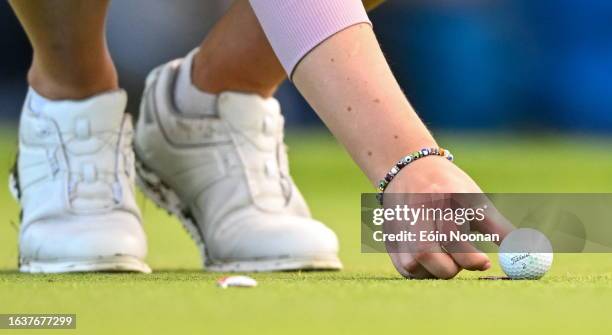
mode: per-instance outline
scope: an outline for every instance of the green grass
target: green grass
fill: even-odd
[[[551,272],[540,281],[485,281],[477,279],[480,274],[466,273],[451,281],[407,281],[397,275],[384,254],[360,254],[360,193],[372,191],[367,181],[335,141],[323,133],[299,133],[289,137],[293,174],[308,201],[315,216],[330,225],[339,234],[345,270],[341,272],[252,274],[261,284],[257,289],[218,289],[213,281],[221,275],[202,272],[196,249],[178,223],[139,195],[150,246],[149,264],[157,271],[151,275],[120,274],[23,275],[16,272],[17,246],[17,207],[6,191],[0,193],[0,207],[3,217],[0,228],[0,313],[77,313],[79,332],[100,334],[119,333],[144,334],[156,333],[199,334],[249,333],[260,334],[376,333],[388,331],[468,334],[490,332],[497,334],[536,333],[575,334],[610,334],[612,330],[609,318],[612,307],[612,256],[603,254],[557,255]],[[612,192],[612,152],[609,139],[548,137],[520,139],[516,136],[442,136],[441,144],[453,149],[459,164],[489,192]],[[6,130],[0,138],[0,181],[5,179],[14,156],[15,140],[12,132]],[[501,275],[495,264],[490,275]],[[19,334],[42,333],[38,331],[19,331]]]

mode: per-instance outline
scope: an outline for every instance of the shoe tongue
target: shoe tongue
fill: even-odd
[[[282,117],[280,111],[280,104],[275,98],[263,98],[258,95],[232,92],[223,92],[218,99],[218,109],[220,117],[232,124],[232,126],[243,131],[268,132],[272,134],[282,131],[283,123]]]
[[[41,104],[29,104],[34,113],[53,119],[61,130],[61,132],[68,132],[72,131],[81,123],[85,120],[87,120],[92,131],[114,131],[118,130],[122,122],[127,102],[127,96],[125,90],[117,90],[105,93],[81,100],[61,100],[49,102]]]

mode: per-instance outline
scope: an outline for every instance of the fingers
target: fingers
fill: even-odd
[[[433,253],[429,252],[425,252],[414,255],[415,260],[426,270],[437,278],[444,279],[450,279],[456,276],[461,270],[458,264],[454,262],[451,256],[441,251]]]
[[[473,248],[473,252],[467,253],[454,253],[450,254],[453,260],[461,267],[467,270],[474,271],[484,271],[488,270],[491,266],[491,262],[488,256],[475,248],[476,247],[470,246]]]
[[[458,240],[456,241],[443,242],[442,247],[459,266],[467,270],[476,271],[484,271],[490,269],[491,263],[487,255],[483,253],[470,242]],[[443,225],[438,229],[443,232],[447,236],[452,231],[458,232],[462,234],[470,234],[471,229],[469,224],[459,226],[455,225]]]
[[[451,254],[435,253],[425,253],[414,256],[410,254],[390,254],[393,263],[397,271],[403,276],[410,279],[431,279],[435,278],[444,279],[450,279],[454,277],[463,269],[474,271],[486,271],[492,266],[489,258],[484,254],[477,251],[473,253],[459,253]]]
[[[434,275],[427,271],[424,267],[419,264],[418,264],[413,272],[410,273],[412,279],[439,279]]]
[[[415,242],[399,242],[387,243],[387,249],[398,272],[407,278],[421,279],[432,278],[449,279],[454,277],[463,269],[474,271],[485,271],[491,267],[491,262],[487,255],[483,253],[468,241],[437,241],[432,240],[424,241],[419,240]],[[488,198],[484,195],[466,194],[449,196],[442,194],[411,194],[409,198],[388,198],[415,208],[486,208],[485,219],[477,222],[471,220],[461,225],[457,224],[453,225],[441,219],[421,219],[416,224],[410,225],[404,222],[385,223],[383,227],[386,232],[409,231],[416,233],[424,232],[441,232],[443,236],[448,236],[449,231],[460,231],[464,234],[469,234],[473,229],[486,234],[499,234],[501,241],[513,228],[509,221],[503,217]]]
[[[504,238],[512,231],[516,229],[512,223],[501,214],[490,200],[486,196],[485,198],[486,203],[485,205],[487,208],[485,212],[484,220],[478,222],[478,221],[472,223],[471,226],[473,228],[477,231],[484,234],[498,234],[500,238],[495,243],[499,245]]]
[[[487,255],[478,250],[472,243],[465,241],[456,241],[454,242],[443,244],[443,248],[459,266],[467,270],[476,271],[484,271],[490,269],[491,263]]]
[[[441,242],[440,250],[447,253],[453,261],[460,269],[484,271],[490,267],[490,261],[486,255],[481,252],[469,242],[458,240],[446,239]],[[470,234],[470,227],[468,221],[464,224],[450,224],[442,219],[442,217],[438,217],[435,221],[435,225],[433,228],[443,236],[447,237],[452,236],[451,232],[463,234]],[[456,208],[456,202],[452,200],[452,195],[448,194],[437,194],[432,196],[431,208]]]
[[[433,278],[446,279],[450,279],[454,277],[461,271],[461,267],[447,254],[440,250],[439,252],[423,252],[415,254],[405,253],[391,253],[389,254],[395,267],[400,274],[407,278],[414,279],[429,279]]]
[[[470,227],[474,230],[484,234],[496,234],[500,237],[496,244],[500,244],[507,234],[516,229],[509,220],[502,215],[486,194],[482,193],[467,193],[465,194],[454,194],[453,198],[460,207],[467,208],[484,208],[485,210],[483,220],[472,220],[470,223]]]
[[[405,253],[400,254],[396,253],[394,254],[389,254],[391,258],[393,264],[398,272],[403,276],[408,279],[435,279],[436,277],[428,271],[413,258],[411,254]]]

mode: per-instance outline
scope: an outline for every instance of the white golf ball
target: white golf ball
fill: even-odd
[[[514,231],[505,237],[500,246],[499,255],[499,262],[505,274],[512,279],[538,279],[545,275],[551,267],[553,260],[553,250],[549,240],[545,235],[534,229],[526,228],[522,228]]]

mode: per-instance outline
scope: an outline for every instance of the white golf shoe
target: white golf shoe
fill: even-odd
[[[21,115],[19,134],[19,154],[16,167],[11,176],[10,186],[13,194],[20,203],[22,208],[19,244],[19,267],[22,272],[45,273],[100,271],[118,271],[151,272],[150,268],[144,263],[147,248],[139,211],[134,199],[134,159],[132,147],[132,128],[130,116],[125,114],[126,94],[122,91],[114,91],[78,101],[60,101],[48,103],[33,110],[30,103],[35,93],[30,90]]]
[[[283,138],[283,120],[278,102],[274,99],[264,99],[260,96],[226,92],[217,97],[217,116],[184,115],[178,112],[174,106],[173,95],[174,83],[181,60],[177,60],[156,68],[148,77],[136,128],[135,143],[138,183],[146,194],[159,206],[178,217],[200,248],[206,268],[211,271],[234,272],[268,271],[310,269],[341,269],[341,264],[337,256],[338,244],[335,233],[318,221],[312,219],[304,200],[289,175],[287,158]]]

